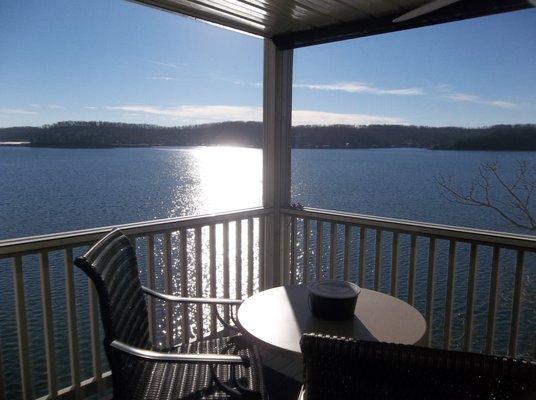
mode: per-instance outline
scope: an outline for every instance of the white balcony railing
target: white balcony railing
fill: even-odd
[[[101,344],[101,331],[96,292],[85,276],[73,266],[73,259],[114,227],[105,227],[80,231],[10,240],[0,241],[0,266],[3,275],[12,273],[12,291],[7,286],[2,293],[3,312],[0,316],[0,332],[2,340],[0,351],[0,398],[84,398],[110,386],[111,381]],[[259,208],[207,216],[167,219],[117,226],[135,243],[138,256],[141,280],[148,287],[183,296],[213,296],[239,298],[250,295],[263,285],[264,268],[260,251],[263,247],[264,216],[271,211]],[[152,341],[164,347],[176,343],[199,339],[222,328],[211,309],[200,305],[162,305],[150,298],[148,304]],[[229,319],[228,310],[222,310],[225,319]]]
[[[428,342],[431,346],[534,357],[536,322],[531,314],[535,308],[536,254],[536,237],[493,232],[311,209],[299,210],[288,209],[283,212],[282,221],[284,237],[282,284],[332,277],[351,280],[361,285],[389,293],[413,304],[425,315],[429,327]],[[0,311],[0,398],[84,398],[110,386],[111,381],[101,344],[101,332],[95,291],[83,274],[74,267],[71,260],[113,227],[108,227],[67,233],[0,241],[0,265],[4,279],[0,281],[4,306]],[[169,293],[191,296],[246,297],[265,287],[265,267],[263,259],[265,218],[272,210],[257,208],[223,214],[152,221],[119,226],[135,243],[139,261],[140,275],[144,285]],[[170,307],[148,299],[152,341],[163,346],[197,339],[222,329],[211,308],[199,305]],[[225,318],[229,318],[228,310],[222,310]]]
[[[312,209],[299,210],[287,210],[284,214],[288,247],[284,251],[287,255],[283,263],[285,282],[305,282],[309,279],[333,277],[354,281],[362,286],[380,290],[402,299],[417,307],[425,316],[428,326],[427,343],[434,347],[536,358],[536,321],[533,314],[536,304],[536,237],[466,228]]]

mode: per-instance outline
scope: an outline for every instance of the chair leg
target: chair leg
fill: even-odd
[[[210,364],[210,369],[212,377],[217,386],[226,393],[232,396],[237,397],[242,397],[242,393],[238,390],[228,385],[219,379],[219,377],[217,376],[215,368],[213,364]],[[234,367],[231,366],[231,377],[234,377]]]

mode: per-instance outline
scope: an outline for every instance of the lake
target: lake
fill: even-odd
[[[13,147],[0,147],[0,239],[19,237],[179,216],[211,213],[260,206],[262,197],[262,150],[230,147],[79,149],[64,149]],[[502,152],[436,151],[419,149],[354,149],[350,150],[292,150],[292,201],[306,206],[381,216],[505,231],[526,232],[511,227],[490,211],[454,204],[442,197],[434,178],[441,175],[452,177],[455,182],[467,185],[476,174],[481,162],[498,161],[507,177],[514,177],[517,160],[526,160],[536,164],[536,153]],[[535,297],[536,263],[534,258],[527,257],[524,284],[525,301],[521,333],[525,335],[520,342],[520,352],[528,356],[532,355],[536,325]],[[0,308],[0,337],[9,391],[15,396],[18,392],[17,379],[18,375],[17,364],[10,364],[16,351],[15,323],[10,305]],[[505,327],[509,322],[510,267],[513,259],[507,253],[501,261],[501,272],[506,278],[502,284],[497,325]],[[487,302],[475,303],[475,337],[484,333]],[[463,306],[466,298],[456,298],[453,333],[463,333]],[[10,273],[0,275],[0,292],[12,292],[11,274],[7,264],[0,262],[0,267]],[[38,275],[27,279],[27,297],[39,296]],[[444,295],[444,263],[438,262],[437,296]],[[53,289],[62,290],[62,270],[53,268]],[[58,360],[66,357],[65,336],[57,338]],[[58,368],[60,383],[68,380],[68,362]],[[65,313],[60,296],[53,299],[55,312]],[[39,331],[42,326],[37,317],[29,323],[29,330]],[[31,368],[43,368],[43,354],[38,354]],[[499,352],[504,350],[507,338],[499,335],[497,345]],[[482,269],[489,268],[489,254],[482,252]],[[405,259],[408,249],[407,242],[401,241],[401,260]],[[90,373],[87,356],[82,355],[83,373]],[[467,276],[467,267],[463,264],[457,269],[461,279]],[[485,297],[487,285],[478,283],[476,290]],[[46,380],[34,382],[38,393],[46,386]],[[38,316],[40,304],[28,304],[30,316],[33,308]],[[424,302],[420,299],[415,305],[420,311],[424,311]],[[419,255],[417,272],[426,261]],[[439,246],[438,257],[445,254],[447,248]],[[441,311],[433,322],[440,326]],[[475,350],[483,345],[476,338]],[[437,344],[440,339],[440,331],[434,338]],[[37,339],[33,344],[37,349],[40,343]],[[461,343],[459,336],[453,343]],[[460,255],[468,250],[461,248]]]
[[[258,206],[262,199],[262,151],[257,149],[203,147],[191,148],[58,149],[19,147],[0,147],[0,239],[49,233],[155,219],[216,212]],[[292,150],[292,200],[307,206],[366,214],[497,230],[524,232],[513,228],[489,211],[452,204],[443,198],[433,178],[440,175],[451,176],[458,182],[467,184],[478,171],[479,163],[498,160],[508,176],[515,172],[516,161],[522,159],[536,163],[536,153],[507,152],[434,151],[419,149],[365,149],[361,150]]]

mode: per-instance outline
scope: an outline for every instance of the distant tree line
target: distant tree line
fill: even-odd
[[[167,127],[145,124],[136,124],[90,121],[66,121],[40,127],[17,127],[0,129],[0,141],[28,141],[33,146],[62,147],[99,147],[231,145],[253,147],[262,147],[262,124],[258,122],[227,122],[177,127]],[[366,148],[411,147],[434,149],[473,150],[536,150],[536,125],[499,125],[481,128],[439,127],[391,125],[350,126],[346,125],[316,126],[301,126],[293,127],[293,148]]]

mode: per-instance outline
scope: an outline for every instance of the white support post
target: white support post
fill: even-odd
[[[264,68],[263,91],[264,113],[263,112],[264,130],[263,165],[263,206],[269,208],[273,208],[274,212],[266,218],[265,229],[265,241],[264,262],[266,274],[264,281],[266,288],[280,285],[282,281],[282,268],[283,264],[282,243],[283,236],[281,220],[281,209],[290,206],[291,140],[292,85],[293,50],[282,50],[277,48],[270,39],[264,39]]]

